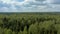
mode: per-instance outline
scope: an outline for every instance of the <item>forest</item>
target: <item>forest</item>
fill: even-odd
[[[60,34],[60,14],[56,13],[57,14],[53,13],[52,14],[50,13],[11,13],[13,14],[9,13],[0,13],[0,34]]]

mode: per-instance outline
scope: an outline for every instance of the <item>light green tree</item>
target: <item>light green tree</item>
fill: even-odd
[[[38,31],[38,23],[34,23],[36,24],[32,24],[29,29],[29,34],[39,34]]]
[[[12,31],[9,29],[4,29],[4,34],[12,34]]]
[[[27,34],[27,27],[25,27],[23,33],[23,34]]]
[[[0,34],[3,34],[3,30],[0,26]]]

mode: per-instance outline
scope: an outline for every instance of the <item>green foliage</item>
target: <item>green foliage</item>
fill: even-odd
[[[4,29],[4,34],[12,34],[12,31],[9,29]]]
[[[38,24],[36,23],[37,24],[32,24],[29,29],[29,33],[32,34],[37,34],[38,32]]]
[[[3,34],[3,30],[0,26],[0,34]]]
[[[23,33],[23,34],[27,34],[28,32],[27,31],[27,27],[25,27]]]
[[[60,15],[56,14],[41,14],[37,13],[35,14],[0,14],[0,34],[60,34]]]

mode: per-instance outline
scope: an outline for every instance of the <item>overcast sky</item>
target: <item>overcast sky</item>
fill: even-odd
[[[58,11],[56,12],[60,11],[60,0],[0,0],[0,12],[52,12],[50,11],[54,12],[52,11]]]

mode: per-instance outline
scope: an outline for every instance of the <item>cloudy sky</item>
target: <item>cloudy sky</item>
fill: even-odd
[[[60,0],[0,0],[0,12],[54,12],[52,11],[57,12],[55,11],[59,12],[60,10]]]

